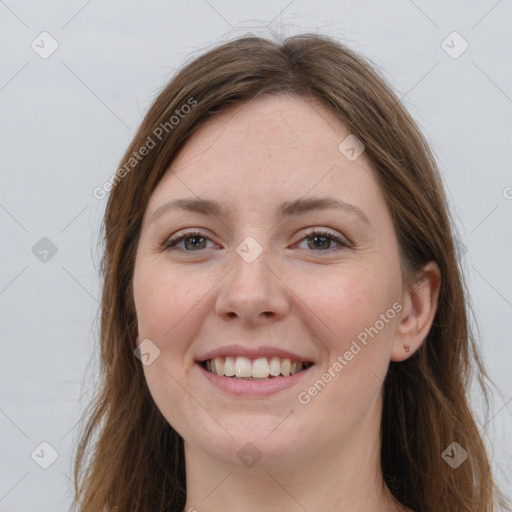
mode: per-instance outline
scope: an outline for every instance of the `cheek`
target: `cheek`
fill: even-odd
[[[325,404],[329,404],[332,418],[336,418],[336,428],[352,428],[367,411],[378,395],[388,368],[399,305],[397,301],[400,280],[391,268],[383,269],[378,266],[366,267],[351,271],[335,273],[310,290],[308,304],[321,320],[317,325],[323,325],[322,331],[325,335],[320,340],[328,352],[328,360],[323,362],[321,372],[305,384],[298,399],[301,404],[307,403],[312,415],[325,416]],[[308,298],[308,291],[304,288],[302,293]]]
[[[306,281],[299,289],[298,295],[313,313],[312,317],[318,326],[317,332],[322,342],[329,348],[330,352],[342,353],[350,347],[351,342],[367,329],[373,326],[378,322],[378,327],[382,327],[380,319],[392,306],[398,296],[394,273],[388,269],[383,269],[378,266],[365,265],[358,268],[330,270],[327,274]],[[381,334],[390,332],[391,321],[387,321]],[[392,311],[387,315],[386,320],[392,320],[396,313]]]
[[[181,384],[184,380],[187,367],[192,363],[186,357],[189,340],[193,339],[196,322],[192,321],[195,306],[203,293],[197,288],[200,280],[197,276],[193,278],[194,282],[175,269],[171,270],[169,265],[164,262],[156,262],[147,257],[136,264],[134,275],[134,296],[139,332],[142,340],[149,339],[157,346],[160,352],[152,364],[143,366],[144,375],[151,395],[157,406],[169,423],[181,433],[185,433],[191,420],[184,412],[188,410],[196,411],[194,402],[190,395],[185,392]]]
[[[170,266],[164,262],[153,262],[149,259],[136,264],[134,276],[134,298],[140,335],[152,339],[163,341],[173,337],[173,333],[183,317],[193,309],[199,298],[201,291],[198,287],[199,279],[183,275],[175,269],[171,271]]]

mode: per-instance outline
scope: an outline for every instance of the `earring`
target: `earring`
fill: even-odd
[[[408,352],[410,351],[410,345],[408,344],[404,344],[403,346],[405,351]]]

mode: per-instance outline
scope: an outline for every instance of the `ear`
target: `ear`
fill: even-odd
[[[439,292],[441,283],[441,273],[436,263],[431,260],[422,270],[412,289],[405,292],[402,303],[403,308],[399,317],[391,354],[391,360],[397,362],[404,361],[413,355],[427,337],[437,310]]]

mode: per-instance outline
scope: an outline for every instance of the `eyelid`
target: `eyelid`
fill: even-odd
[[[171,243],[174,244],[181,242],[184,238],[196,236],[211,240],[211,237],[201,228],[186,228],[168,237],[165,237],[161,244],[159,244],[162,250],[172,248]],[[186,252],[192,252],[191,250]]]
[[[354,247],[353,242],[343,235],[338,232],[326,227],[310,227],[301,236],[301,238],[293,245],[296,245],[314,236],[327,237],[337,244],[336,247],[325,250],[313,250],[307,251],[323,254],[331,254],[340,250]],[[175,247],[186,238],[197,237],[213,242],[210,236],[205,233],[202,228],[186,228],[164,239],[159,245],[161,251],[170,251],[174,250],[186,253],[202,252],[204,249],[197,251],[189,251]]]
[[[307,228],[309,229],[304,233],[303,233],[299,241],[300,243],[305,239],[314,235],[319,236],[327,236],[331,238],[335,241],[341,246],[346,248],[350,248],[355,244],[345,236],[338,232],[330,228],[318,227]],[[320,252],[330,252],[328,251],[317,251]]]

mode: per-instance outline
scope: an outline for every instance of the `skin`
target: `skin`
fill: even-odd
[[[134,293],[140,340],[150,339],[159,349],[161,355],[143,369],[152,397],[166,419],[185,440],[187,503],[185,509],[211,512],[305,510],[388,511],[405,510],[394,503],[382,477],[380,466],[380,429],[383,383],[390,361],[402,361],[413,355],[426,337],[435,314],[440,283],[439,270],[433,261],[425,267],[427,277],[417,283],[414,294],[404,287],[399,261],[399,248],[390,212],[364,152],[352,162],[337,148],[350,132],[325,106],[296,97],[268,97],[233,107],[203,124],[187,142],[151,196],[143,221],[134,274]],[[292,388],[264,397],[242,397],[225,394],[206,380],[194,360],[208,351],[234,342],[249,346],[272,345],[303,355],[315,363],[308,377]],[[374,325],[397,302],[402,310],[379,331],[328,384],[306,404],[299,403],[298,394],[309,389],[346,352],[364,329]],[[280,202],[305,197],[336,197],[360,208],[369,220],[370,226],[351,212],[333,209],[317,210],[279,220],[275,213]],[[204,215],[184,210],[171,210],[150,221],[155,210],[173,198],[215,199],[231,208],[231,216]],[[247,263],[235,250],[248,235],[254,238],[264,251],[253,263]],[[205,241],[194,237],[181,241],[173,252],[162,248],[168,238],[188,228],[200,230]],[[243,466],[236,453],[250,441],[263,456],[253,467]],[[327,228],[351,243],[345,248],[332,239],[317,241],[307,233],[309,228]]]

